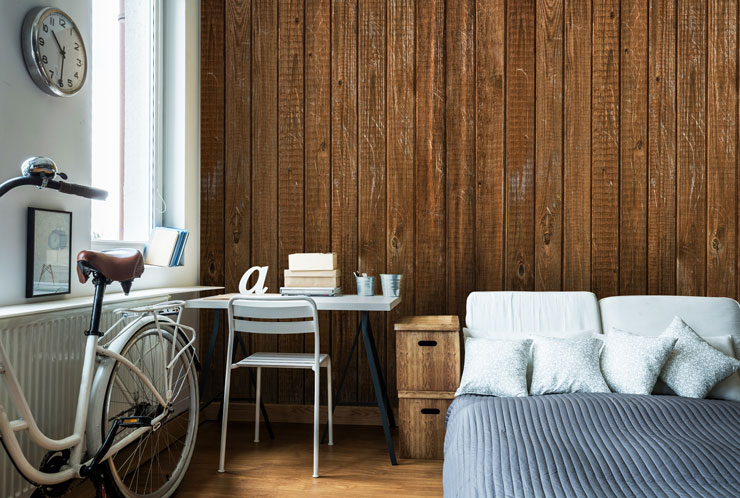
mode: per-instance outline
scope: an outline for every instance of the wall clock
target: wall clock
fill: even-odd
[[[30,10],[25,18],[21,33],[23,54],[28,72],[35,83],[45,92],[54,96],[70,96],[76,94],[84,84],[87,72],[87,58],[84,43],[78,27],[68,15],[59,9],[50,7],[41,7]]]

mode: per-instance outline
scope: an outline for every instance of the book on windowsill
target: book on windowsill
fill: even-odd
[[[323,296],[330,297],[342,295],[341,287],[329,287],[325,288],[317,287],[281,287],[280,291],[283,296]]]
[[[187,230],[164,227],[156,227],[151,232],[149,241],[145,249],[145,264],[149,265],[169,267],[180,266],[183,264],[185,246],[189,237],[189,233]]]

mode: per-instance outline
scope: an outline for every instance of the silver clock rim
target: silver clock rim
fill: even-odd
[[[23,23],[21,37],[24,60],[29,74],[38,87],[46,93],[53,96],[68,97],[75,95],[83,88],[86,80],[88,66],[86,49],[83,38],[77,25],[67,13],[60,9],[46,6],[33,8],[27,13]],[[54,13],[62,14],[74,24],[73,29],[78,33],[81,45],[86,61],[81,83],[78,88],[70,91],[62,90],[53,83],[49,81],[40,62],[38,40],[39,25],[42,20]]]

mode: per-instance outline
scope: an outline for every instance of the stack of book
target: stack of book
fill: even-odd
[[[149,265],[174,267],[183,265],[184,251],[189,234],[187,230],[164,227],[157,227],[151,233],[149,242],[146,247],[145,252],[145,264]]]
[[[281,295],[328,296],[341,295],[341,273],[337,266],[337,253],[299,253],[289,255],[289,268],[284,271],[284,285],[281,289]]]

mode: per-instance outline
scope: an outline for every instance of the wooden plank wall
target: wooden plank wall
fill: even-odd
[[[738,0],[203,0],[201,40],[202,282],[235,290],[241,274],[252,265],[270,265],[267,286],[277,291],[290,252],[337,251],[347,291],[353,291],[352,271],[404,273],[404,302],[395,312],[371,319],[390,390],[395,391],[393,321],[405,314],[463,314],[466,295],[473,290],[592,290],[600,296],[649,293],[738,296],[738,80]],[[335,379],[349,354],[357,317],[350,313],[321,313],[322,350],[333,355]],[[287,403],[311,402],[311,379],[288,371],[264,375],[266,401]],[[342,401],[363,403],[373,398],[362,349],[357,351],[360,370],[352,369]],[[249,342],[249,348],[312,351],[310,340],[261,337]],[[237,395],[250,396],[247,378],[234,381]],[[219,342],[217,371],[223,369],[223,345]],[[213,375],[212,390],[222,381]]]

